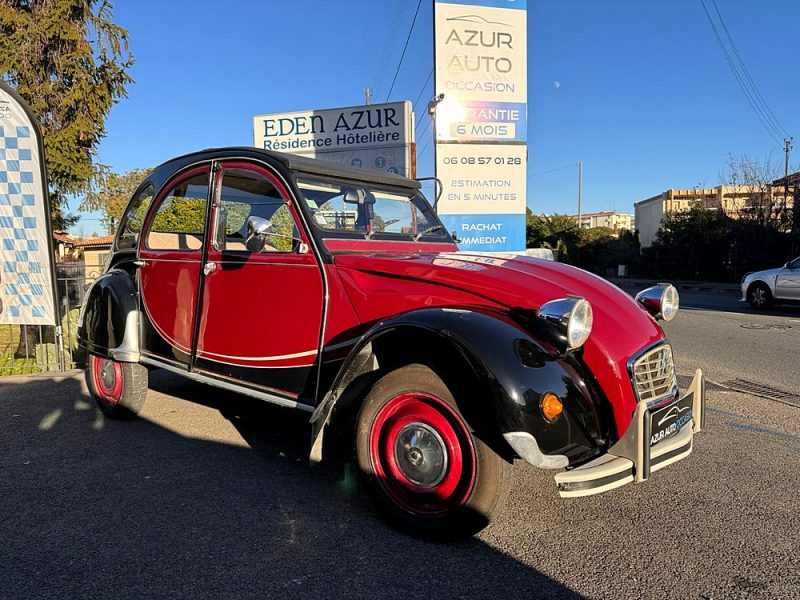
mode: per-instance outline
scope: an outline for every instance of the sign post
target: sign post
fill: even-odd
[[[516,251],[525,249],[527,138],[527,19],[526,0],[434,0],[435,42],[435,95],[441,99],[435,107],[436,175],[443,183],[443,192],[438,207],[439,216],[448,229],[456,233],[463,251]]]
[[[60,318],[56,297],[55,271],[50,218],[50,209],[44,158],[44,148],[39,125],[28,105],[10,86],[0,80],[0,323],[20,325],[51,325],[56,327],[56,344],[59,360],[63,368],[63,361],[60,334]]]

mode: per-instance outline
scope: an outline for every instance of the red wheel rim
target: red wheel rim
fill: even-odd
[[[91,355],[90,360],[91,370],[96,392],[100,399],[105,403],[111,406],[118,404],[122,393],[123,380],[121,364],[115,361],[110,360]]]
[[[377,414],[370,430],[370,458],[373,471],[385,492],[396,504],[408,512],[423,516],[438,516],[452,511],[466,503],[474,487],[476,472],[476,458],[471,438],[463,421],[447,403],[432,395],[420,393],[405,393],[397,396],[385,404]]]

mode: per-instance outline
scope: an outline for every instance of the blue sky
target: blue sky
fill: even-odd
[[[742,94],[709,25],[699,0],[647,2],[640,0],[531,0],[528,4],[529,123],[528,206],[535,212],[577,212],[577,161],[584,161],[584,211],[618,210],[633,212],[633,203],[668,189],[718,185],[730,153],[783,164],[782,146],[767,133]],[[113,108],[97,158],[117,172],[154,165],[182,153],[213,146],[252,145],[252,117],[257,114],[361,104],[365,85],[374,88],[373,102],[385,101],[416,7],[416,0],[397,0],[404,9],[379,88],[380,64],[389,40],[397,1],[188,0],[116,2],[114,7],[114,20],[129,30],[131,49],[136,59],[129,96]],[[793,39],[800,24],[800,3],[783,0],[717,0],[717,5],[757,87],[780,123],[797,139],[795,157],[800,157],[800,80],[796,75],[797,49]],[[418,176],[433,175],[432,150],[425,106],[432,92],[432,80],[423,86],[432,69],[432,0],[424,0],[390,100],[416,100],[418,147]],[[94,215],[87,214],[77,228],[85,233],[102,232]]]

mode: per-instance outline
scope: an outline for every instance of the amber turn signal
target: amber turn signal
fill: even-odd
[[[558,418],[563,411],[563,407],[562,403],[556,395],[548,392],[543,395],[540,404],[541,411],[543,416],[547,421],[551,422]]]

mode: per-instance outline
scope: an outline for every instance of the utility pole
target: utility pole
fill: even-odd
[[[578,222],[579,228],[582,228],[582,161],[577,162],[578,170]]]
[[[365,104],[369,106],[372,102],[372,91],[370,87],[366,87],[363,89],[365,98]]]
[[[792,148],[792,138],[787,138],[783,140],[784,152],[786,152],[786,161],[783,167],[783,177],[785,178],[787,187],[789,184],[789,153]]]
[[[782,205],[785,212],[788,203],[788,174],[789,156],[792,145],[791,146],[792,138],[790,137],[784,139],[785,149],[785,160],[784,183],[784,197]]]

